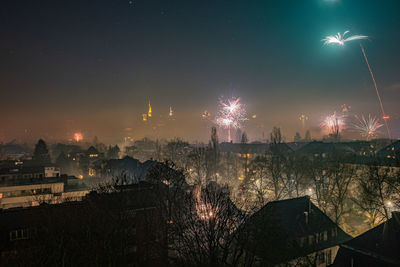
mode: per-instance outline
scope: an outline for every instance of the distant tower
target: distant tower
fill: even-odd
[[[169,108],[169,116],[172,117],[173,115],[173,111],[171,105]]]
[[[152,117],[152,110],[151,105],[149,100],[149,106],[148,113],[147,117],[150,118]]]
[[[308,119],[308,117],[306,115],[302,114],[299,116],[299,121],[300,119],[302,126],[302,130],[304,134],[305,131],[305,124]]]
[[[342,113],[344,117],[348,117],[349,115],[349,111],[350,113],[351,106],[349,106],[345,104],[344,103],[341,107],[342,109]]]

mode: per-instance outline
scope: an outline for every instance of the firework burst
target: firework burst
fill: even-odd
[[[368,39],[368,36],[360,35],[354,35],[346,38],[345,36],[349,33],[349,31],[345,31],[343,34],[339,33],[335,35],[331,36],[327,36],[327,37],[323,39],[325,45],[330,44],[337,44],[342,46],[347,42],[355,40],[359,40]]]
[[[74,133],[74,140],[77,142],[79,142],[83,140],[83,136],[82,133],[76,132],[78,133]]]
[[[209,113],[206,109],[202,114],[202,116],[201,114],[202,119],[208,119],[206,120],[210,119],[211,113],[210,115],[210,111]]]
[[[344,129],[346,125],[343,116],[340,116],[336,114],[336,112],[333,113],[333,114],[326,117],[324,119],[321,123],[320,126],[327,134],[332,135],[339,135],[340,132]]]
[[[228,142],[232,141],[231,140],[231,128],[240,128],[243,122],[248,119],[245,118],[246,113],[244,105],[240,103],[240,98],[231,98],[233,99],[220,100],[219,106],[220,106],[215,122],[221,127],[228,129]]]
[[[373,72],[363,45],[360,42],[360,47],[366,64],[370,73],[371,78],[376,92],[382,115],[386,129],[389,139],[391,139],[391,135],[389,127],[387,120],[389,117],[385,112],[383,103],[376,81],[375,76]],[[346,31],[342,34],[338,33],[337,35],[331,36],[327,36],[326,38],[322,39],[323,40],[325,45],[332,44],[337,44],[343,47],[345,43],[350,41],[368,39],[368,36],[362,35],[355,35],[345,38],[346,34],[350,31]]]
[[[357,120],[357,123],[353,124],[353,128],[358,131],[360,132],[361,136],[366,137],[367,141],[371,138],[376,136],[377,132],[378,129],[383,126],[376,117],[372,117],[370,114],[367,119],[362,115],[360,119],[358,116],[355,116]]]

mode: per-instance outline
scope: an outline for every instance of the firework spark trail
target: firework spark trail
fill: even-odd
[[[370,65],[364,48],[360,42],[360,47],[369,70],[376,92],[380,106],[382,115],[382,117],[384,121],[389,139],[392,140],[391,135],[387,120],[388,118],[384,110],[383,104],[377,85],[372,69]],[[338,34],[333,36],[329,36],[323,39],[325,45],[332,44],[337,44],[343,46],[346,42],[355,40],[359,40],[368,39],[368,36],[360,35],[355,35],[345,38],[345,35],[350,31],[346,31],[342,34],[338,33]]]
[[[365,50],[361,43],[360,42],[360,47],[362,51],[365,61],[367,65],[373,82],[377,96],[380,106],[382,115],[389,139],[391,140],[392,139],[388,124],[387,119],[386,113],[385,113],[383,104],[377,85],[374,75],[369,63]]]
[[[231,128],[240,128],[243,121],[247,120],[245,116],[246,112],[243,104],[240,103],[240,98],[232,98],[234,99],[229,99],[225,101],[221,100],[220,103],[220,109],[215,120],[218,125],[228,130],[228,142],[232,141],[231,140]]]
[[[193,197],[195,201],[195,205],[197,216],[198,216],[200,220],[210,220],[214,218],[216,214],[212,206],[207,200],[207,198],[202,197],[202,195],[201,190],[202,192],[201,186],[197,185],[193,191]]]
[[[358,123],[354,124],[353,123],[353,128],[358,131],[359,131],[361,135],[366,137],[368,142],[370,137],[372,137],[376,136],[376,133],[379,128],[383,126],[383,124],[380,124],[378,120],[370,115],[369,115],[367,120],[362,114],[361,120],[356,114],[355,117],[358,121]]]
[[[330,44],[338,44],[342,46],[346,43],[345,42],[356,40],[368,39],[368,36],[360,35],[354,35],[347,38],[345,38],[346,34],[350,32],[348,31],[346,31],[342,34],[338,33],[338,34],[333,36],[329,36],[323,39],[325,45]]]

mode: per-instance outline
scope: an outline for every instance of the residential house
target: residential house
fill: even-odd
[[[400,266],[400,212],[392,212],[392,216],[389,220],[354,238],[340,245],[340,248],[334,263],[334,266],[343,267],[359,267],[370,266],[389,267]]]
[[[28,263],[33,266],[53,266],[62,263],[67,266],[164,266],[166,262],[167,250],[166,251],[165,226],[166,222],[160,215],[159,201],[153,189],[153,185],[145,183],[123,186],[117,186],[114,191],[92,192],[84,200],[77,202],[69,202],[53,205],[42,205],[34,207],[0,210],[0,266],[7,266],[24,265]]]
[[[290,199],[270,202],[254,214],[245,222],[244,229],[245,233],[249,236],[249,244],[247,247],[247,259],[255,260],[255,266],[327,266],[333,263],[340,245],[351,238],[341,229],[325,214],[316,206],[312,202],[308,196]]]

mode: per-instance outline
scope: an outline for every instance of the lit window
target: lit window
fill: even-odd
[[[95,176],[95,170],[91,168],[89,168],[89,172],[88,175],[92,177]]]

